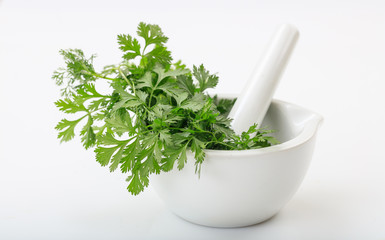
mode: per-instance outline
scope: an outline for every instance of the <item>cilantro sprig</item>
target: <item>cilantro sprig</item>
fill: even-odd
[[[149,185],[149,175],[170,171],[175,167],[182,170],[187,161],[187,152],[191,151],[195,159],[196,173],[200,173],[201,166],[205,158],[205,149],[232,150],[254,149],[269,146],[278,142],[270,135],[270,130],[258,129],[255,124],[246,132],[237,136],[230,127],[231,120],[227,116],[235,100],[221,99],[207,95],[204,90],[215,87],[218,83],[218,76],[209,72],[203,65],[195,66],[190,70],[180,61],[173,63],[171,53],[165,45],[168,39],[158,25],[140,23],[137,32],[139,40],[127,34],[118,35],[119,48],[123,51],[123,60],[120,64],[106,66],[102,71],[96,71],[93,65],[94,55],[87,58],[81,49],[60,50],[60,54],[64,57],[65,67],[54,72],[53,78],[61,88],[62,98],[55,102],[60,111],[75,116],[71,120],[63,119],[57,124],[58,138],[63,142],[73,139],[77,128],[85,149],[95,147],[96,159],[102,166],[108,166],[111,172],[119,168],[121,172],[127,173],[128,191],[136,196]],[[98,81],[107,81],[111,88],[110,94],[101,94],[96,88]]]

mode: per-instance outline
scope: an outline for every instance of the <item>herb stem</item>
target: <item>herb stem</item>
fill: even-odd
[[[116,79],[107,77],[97,73],[95,73],[91,74],[94,75],[96,77],[108,80],[116,81]]]
[[[143,49],[141,56],[142,58],[144,55],[144,53],[148,45],[147,42]]]
[[[135,90],[134,84],[130,81],[129,81],[123,72],[121,70],[119,65],[118,70],[120,74],[127,83],[128,84],[130,85],[132,89],[134,94],[135,94],[136,91]]]
[[[151,107],[151,103],[153,95],[154,92],[156,88],[157,88],[160,81],[159,80],[152,90],[150,94],[149,101],[149,102],[148,106]]]
[[[206,146],[211,143],[219,144],[225,146],[229,147],[229,149],[233,150],[234,148],[234,146],[232,146],[223,142],[213,141],[209,141],[211,142],[208,142],[204,145]]]

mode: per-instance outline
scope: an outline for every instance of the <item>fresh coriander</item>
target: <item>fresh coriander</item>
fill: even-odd
[[[93,65],[94,55],[87,58],[81,49],[60,50],[60,54],[64,57],[66,67],[54,71],[53,78],[61,88],[63,98],[55,102],[59,110],[68,114],[75,114],[79,117],[72,120],[63,119],[57,124],[58,138],[63,142],[73,139],[75,135],[75,128],[80,128],[81,141],[86,149],[95,147],[96,159],[102,166],[109,166],[111,172],[120,167],[121,172],[128,174],[128,191],[136,196],[148,186],[150,174],[170,171],[175,165],[180,171],[187,162],[187,151],[191,151],[195,159],[196,173],[200,173],[201,165],[205,157],[205,149],[232,150],[253,149],[270,146],[278,142],[273,137],[269,136],[270,130],[258,129],[255,124],[247,131],[238,136],[230,127],[231,120],[227,116],[235,100],[219,99],[215,96],[211,97],[205,93],[206,89],[215,87],[218,82],[218,76],[209,72],[203,65],[193,66],[192,71],[179,61],[173,64],[170,51],[164,46],[168,39],[158,25],[140,23],[136,34],[141,38],[141,42],[130,35],[118,35],[119,48],[124,52],[123,60],[120,64],[107,66],[101,71],[97,72]],[[107,81],[111,88],[111,93],[106,95],[99,93],[95,86],[96,81]]]

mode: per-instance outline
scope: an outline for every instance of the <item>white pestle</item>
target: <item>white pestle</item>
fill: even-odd
[[[282,74],[287,64],[299,36],[299,32],[293,25],[286,24],[279,27],[264,54],[259,64],[246,84],[243,90],[238,97],[228,117],[233,119],[232,123],[232,127],[237,134],[247,131],[252,124],[256,123],[259,128],[267,111]]]

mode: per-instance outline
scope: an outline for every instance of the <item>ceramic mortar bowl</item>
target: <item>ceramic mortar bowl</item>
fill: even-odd
[[[183,170],[179,171],[175,169],[170,172],[152,176],[151,185],[165,204],[173,213],[186,220],[197,224],[215,227],[241,227],[260,223],[272,217],[290,200],[299,187],[304,177],[310,163],[315,143],[317,129],[322,121],[322,116],[303,108],[283,101],[274,100],[270,107],[262,125],[277,130],[275,136],[282,144],[260,149],[236,151],[214,150],[206,150],[206,157],[202,167],[200,179],[195,173],[193,154],[189,153],[187,163]]]

